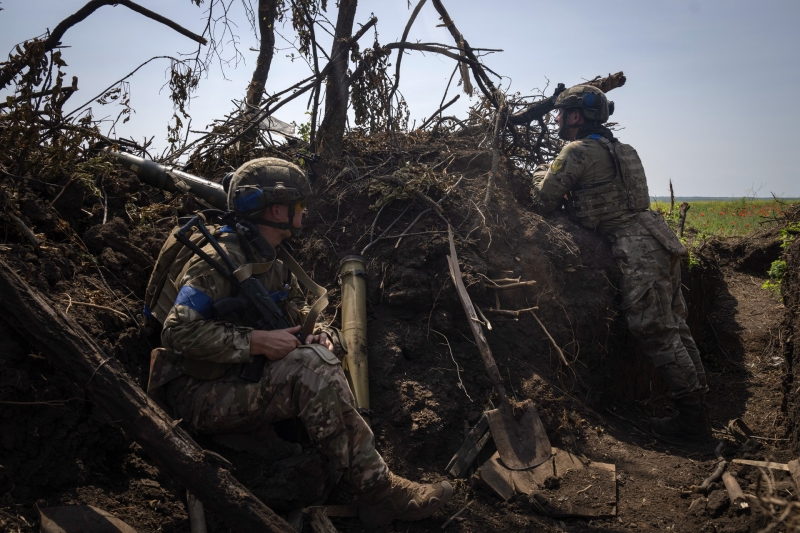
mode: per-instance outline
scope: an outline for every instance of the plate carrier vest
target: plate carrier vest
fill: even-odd
[[[595,230],[601,221],[615,218],[625,213],[647,210],[651,204],[644,169],[638,154],[632,146],[615,141],[611,141],[595,133],[586,138],[598,141],[607,149],[615,163],[616,175],[610,183],[572,191],[567,205],[570,215],[574,217],[584,226]]]

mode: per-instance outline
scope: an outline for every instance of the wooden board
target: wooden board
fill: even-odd
[[[45,533],[137,533],[134,529],[111,514],[101,509],[87,505],[73,505],[56,507],[38,508],[40,516],[40,532]]]
[[[50,362],[85,392],[87,400],[103,408],[112,420],[117,421],[129,439],[136,441],[157,464],[162,472],[189,490],[234,531],[254,531],[295,533],[289,524],[270,509],[231,475],[229,463],[222,457],[202,448],[145,394],[120,363],[102,351],[95,340],[72,319],[56,308],[43,296],[25,282],[10,265],[0,259],[0,317],[25,338],[35,350],[45,355]]]
[[[772,462],[741,459],[733,459],[732,462],[738,464],[742,464],[752,466],[761,467],[786,471],[790,471],[789,467],[787,464]]]
[[[540,465],[532,469],[512,472],[512,479],[514,483],[515,489],[518,493],[525,494],[530,494],[545,487],[545,481],[549,478],[555,477],[555,468],[553,459],[552,457]],[[558,451],[554,447],[553,451]]]
[[[551,489],[544,488],[535,492],[533,496],[542,507],[545,514],[555,517],[583,517],[587,518],[617,516],[617,492],[615,464],[590,462],[585,465],[578,457],[563,450],[557,450],[553,459],[558,486]]]
[[[515,488],[512,476],[514,471],[510,470],[503,466],[499,459],[499,453],[495,452],[495,454],[479,468],[478,475],[482,482],[498,496],[504,500],[507,501],[513,497],[515,493]]]
[[[790,473],[797,489],[800,490],[800,461],[796,460],[792,460],[788,462],[787,466]]]
[[[452,458],[446,468],[446,470],[452,477],[457,478],[462,477],[470,468],[480,452],[486,444],[490,438],[488,417],[484,413],[476,425],[468,434],[463,444]]]
[[[311,514],[315,511],[319,510],[323,511],[326,516],[331,517],[343,517],[352,518],[360,516],[359,515],[358,505],[330,505],[326,506],[312,506],[302,509],[303,514]]]
[[[617,490],[615,465],[588,461],[584,463],[576,456],[566,451],[553,448],[554,454],[552,458],[535,468],[521,471],[513,471],[504,467],[500,461],[497,453],[477,470],[481,480],[497,495],[507,501],[516,493],[531,495],[531,503],[543,514],[554,517],[572,517],[595,518],[617,516]]]
[[[314,533],[338,533],[338,530],[334,526],[323,508],[316,507],[311,511],[311,527]]]

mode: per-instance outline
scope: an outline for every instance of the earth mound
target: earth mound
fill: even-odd
[[[485,333],[512,396],[533,399],[553,443],[568,446],[582,435],[586,405],[602,410],[613,401],[647,399],[660,387],[648,362],[639,357],[615,308],[617,272],[607,244],[598,236],[558,214],[545,219],[531,209],[527,174],[501,158],[491,202],[482,209],[493,155],[483,147],[481,131],[467,137],[423,132],[396,137],[349,135],[343,160],[311,166],[315,192],[304,234],[295,244],[295,256],[316,281],[332,290],[326,318],[334,321],[338,310],[337,264],[341,256],[363,254],[367,264],[369,308],[369,355],[372,421],[379,448],[395,471],[418,480],[437,478],[469,429],[496,400],[447,270],[447,222],[454,228],[458,253],[469,294],[492,325]],[[61,176],[51,182],[29,179],[0,183],[0,207],[10,215],[2,220],[6,238],[0,253],[27,281],[78,322],[143,388],[146,384],[150,350],[159,344],[158,332],[142,327],[141,298],[161,245],[180,217],[196,210],[199,201],[185,194],[170,195],[141,184],[134,174],[99,163],[90,181]],[[169,530],[185,523],[181,488],[155,468],[141,448],[130,441],[100,407],[84,400],[80,385],[68,381],[9,327],[0,323],[0,423],[4,460],[0,475],[0,493],[33,523],[32,504],[88,503],[116,513],[143,531]],[[313,502],[320,495],[297,483],[297,477],[325,470],[320,462],[275,464],[257,469],[221,449],[238,467],[243,481],[276,510],[285,511]],[[693,327],[702,327],[716,261],[700,254],[699,267],[685,273]],[[219,180],[226,170],[212,162],[193,162],[193,172]],[[274,152],[255,150],[229,157],[229,166]],[[279,155],[298,162],[306,155],[299,147],[286,145]],[[285,438],[308,442],[292,425],[277,429]],[[4,512],[0,524],[24,526],[23,521]],[[513,289],[496,289],[498,279],[521,283]],[[412,229],[408,225],[429,208]],[[142,509],[140,501],[158,502]],[[562,361],[554,344],[565,353]]]

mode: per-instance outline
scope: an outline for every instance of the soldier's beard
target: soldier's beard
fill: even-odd
[[[574,140],[577,136],[578,130],[580,127],[580,125],[573,125],[559,128],[558,133],[558,137],[563,140],[567,140],[569,141]]]

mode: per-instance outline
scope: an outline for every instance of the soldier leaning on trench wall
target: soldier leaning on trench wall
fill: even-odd
[[[658,434],[692,440],[706,440],[712,436],[705,396],[708,388],[704,369],[699,352],[686,323],[686,305],[681,292],[680,261],[688,252],[660,215],[650,210],[650,201],[644,168],[636,151],[631,146],[621,143],[604,124],[614,108],[601,90],[589,85],[578,85],[559,94],[555,105],[559,136],[569,142],[550,165],[540,165],[533,173],[532,195],[536,209],[545,214],[565,207],[571,218],[587,228],[598,232],[610,243],[613,257],[621,271],[620,289],[622,294],[620,306],[630,332],[637,340],[641,350],[652,362],[668,386],[668,394],[677,404],[679,414],[672,418],[651,418],[651,427]]]

